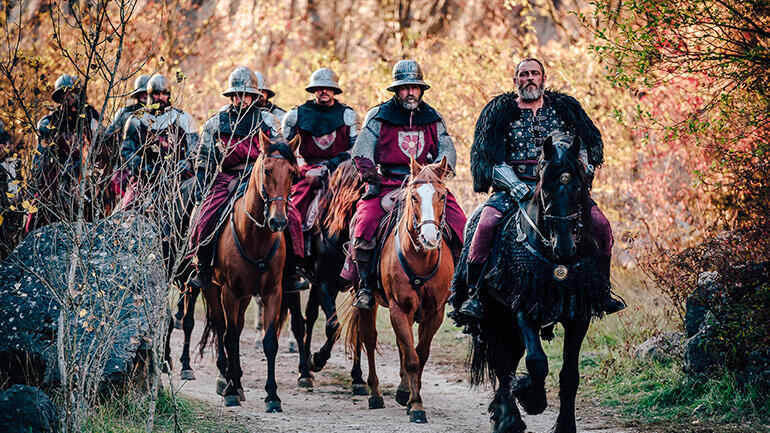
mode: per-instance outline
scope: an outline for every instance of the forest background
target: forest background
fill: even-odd
[[[386,90],[392,65],[404,57],[418,60],[431,87],[424,99],[442,113],[458,149],[457,174],[449,183],[467,213],[486,198],[472,192],[468,157],[475,122],[483,106],[496,94],[513,90],[512,71],[519,60],[533,55],[545,62],[549,86],[577,97],[603,134],[606,161],[597,174],[592,195],[611,221],[615,235],[614,284],[630,304],[629,311],[608,319],[606,329],[590,335],[588,344],[600,354],[588,377],[589,389],[602,389],[608,404],[630,405],[637,416],[651,408],[676,407],[650,416],[652,422],[677,422],[704,415],[715,422],[746,422],[768,407],[765,398],[737,398],[753,394],[729,388],[709,397],[710,380],[727,387],[731,376],[700,380],[700,391],[688,394],[682,390],[693,387],[676,362],[653,366],[628,360],[635,346],[653,335],[683,328],[686,296],[695,288],[699,273],[767,261],[770,206],[768,152],[770,7],[766,1],[733,2],[717,0],[650,1],[480,0],[285,0],[275,1],[205,0],[52,2],[36,0],[2,3],[4,47],[0,64],[0,114],[15,143],[8,151],[17,154],[27,168],[37,142],[34,125],[46,113],[54,80],[60,73],[75,73],[86,78],[88,100],[103,112],[103,125],[125,101],[136,75],[160,72],[172,78],[173,104],[191,113],[199,125],[228,101],[221,94],[231,70],[242,64],[263,72],[279,106],[288,109],[310,98],[303,90],[311,72],[322,65],[338,73],[344,93],[338,98],[363,116],[370,107],[391,97]],[[86,33],[62,24],[66,19],[100,7],[128,13],[118,46],[113,31]],[[87,51],[89,40],[116,59],[111,70],[98,62],[88,63],[76,53]],[[611,382],[609,372],[626,372],[616,377],[629,378],[647,371],[648,379]],[[735,345],[770,341],[761,329]],[[753,323],[770,325],[766,310]],[[4,217],[29,210],[22,208],[2,210]],[[22,194],[28,170],[22,169]],[[64,58],[63,49],[75,54]]]

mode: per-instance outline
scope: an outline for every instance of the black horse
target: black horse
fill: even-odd
[[[528,414],[541,414],[547,406],[544,382],[548,372],[548,361],[541,344],[541,337],[551,339],[554,323],[561,323],[564,329],[563,366],[560,375],[560,413],[552,431],[556,433],[575,432],[575,399],[579,381],[579,351],[592,317],[601,317],[603,302],[610,290],[610,283],[598,269],[595,258],[596,248],[591,231],[588,180],[579,158],[580,144],[563,134],[549,136],[545,141],[538,171],[539,179],[530,202],[505,218],[501,224],[489,264],[491,271],[485,276],[481,293],[484,310],[483,318],[477,322],[461,321],[473,336],[471,363],[471,382],[475,385],[485,382],[491,382],[496,389],[489,410],[496,433],[518,433],[526,431],[516,400]],[[455,274],[453,304],[457,310],[466,296],[464,266]],[[462,262],[467,258],[469,244],[481,213],[477,210],[469,222]],[[524,352],[528,374],[515,378],[516,369]],[[450,316],[461,317],[454,311]]]
[[[340,334],[340,324],[336,308],[336,299],[339,293],[350,288],[351,283],[340,276],[346,259],[343,246],[349,239],[349,226],[356,209],[356,203],[363,194],[363,186],[353,161],[349,160],[339,165],[330,179],[328,187],[319,200],[319,213],[310,235],[310,259],[308,265],[311,288],[305,312],[306,320],[306,335],[305,346],[307,353],[311,353],[311,344],[313,327],[319,315],[319,306],[326,316],[325,332],[326,340],[320,349],[311,355],[309,361],[311,370],[317,372],[323,368],[330,357],[332,348]],[[354,367],[353,376],[359,378],[359,388],[365,387],[359,368]],[[354,383],[354,391],[358,388]]]

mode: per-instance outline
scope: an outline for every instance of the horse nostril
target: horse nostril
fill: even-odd
[[[276,232],[282,231],[286,228],[287,224],[287,220],[286,219],[282,219],[274,218],[275,217],[268,219],[268,225],[271,230],[271,231]]]

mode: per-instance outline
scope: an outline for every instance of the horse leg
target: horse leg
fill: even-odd
[[[181,379],[186,380],[193,380],[195,379],[193,371],[190,364],[190,359],[189,350],[191,335],[195,322],[194,315],[196,302],[200,291],[195,287],[190,286],[184,295],[185,303],[184,315],[182,321],[184,336],[183,346],[180,361],[182,365],[181,370]]]
[[[308,353],[305,342],[305,328],[306,324],[302,313],[300,292],[284,294],[286,303],[287,303],[291,316],[291,329],[298,346],[299,362],[298,370],[300,375],[297,383],[300,388],[313,388],[313,378],[308,365]]]
[[[321,285],[321,306],[326,317],[325,330],[326,340],[318,352],[314,353],[311,359],[311,368],[315,367],[314,371],[319,371],[323,368],[330,357],[334,344],[339,336],[339,329],[340,325],[337,317],[336,304],[336,298],[338,291],[330,289],[330,285],[325,282]]]
[[[352,387],[353,395],[357,395],[361,396],[368,395],[368,391],[367,386],[362,377],[361,360],[361,343],[358,341],[353,350],[353,364],[351,369]]]
[[[264,329],[264,335],[262,341],[263,350],[268,364],[267,378],[265,388],[267,395],[265,399],[267,413],[282,412],[281,401],[277,393],[277,383],[275,377],[275,360],[278,350],[278,318],[281,306],[281,288],[279,284],[276,290],[262,297],[262,322]]]
[[[377,338],[376,319],[377,305],[375,304],[371,310],[359,310],[360,318],[361,322],[360,327],[361,336],[367,356],[368,364],[368,377],[367,382],[370,390],[369,405],[369,409],[377,409],[384,408],[384,402],[379,385],[379,381],[376,372],[376,366],[375,362]]]
[[[262,314],[263,310],[263,304],[261,296],[254,296],[255,305],[256,309],[255,318],[255,326],[257,337],[255,343],[255,347],[258,351],[263,349],[263,345],[260,336],[263,330],[263,318]]]
[[[315,372],[320,371],[320,368],[316,368],[312,355],[310,355],[312,350],[311,345],[312,340],[313,328],[318,317],[319,301],[318,302],[319,292],[318,285],[312,283],[307,304],[305,310],[306,335],[305,336],[305,353],[309,354],[309,366],[310,370]]]
[[[420,360],[415,349],[414,340],[412,329],[413,319],[401,310],[400,306],[395,302],[391,302],[389,307],[391,323],[397,339],[399,348],[399,352],[401,352],[403,369],[405,371],[408,381],[410,395],[407,404],[407,409],[410,416],[410,421],[415,422],[426,422],[424,410],[419,392],[418,377],[420,365]]]
[[[180,295],[179,299],[177,303],[177,310],[173,317],[173,329],[183,329],[183,323],[182,323],[185,313],[184,308],[186,292],[184,290],[180,290]]]
[[[560,411],[552,432],[557,433],[572,433],[576,432],[575,414],[575,398],[579,383],[579,354],[582,342],[588,330],[589,322],[575,321],[571,321],[563,324],[565,329],[563,353],[563,366],[560,372],[559,378],[560,386],[559,396],[560,400]]]
[[[422,374],[430,354],[431,342],[443,321],[443,307],[441,309],[424,318],[419,325],[418,330],[418,343],[416,347],[416,353],[419,360],[419,364],[416,387],[418,393],[417,397],[421,403],[420,393],[422,382]],[[424,409],[420,402],[420,407],[412,406],[409,414],[411,422],[423,423],[427,421]]]
[[[525,360],[528,374],[518,379],[514,387],[514,393],[517,399],[526,412],[533,415],[542,413],[548,405],[545,390],[545,380],[548,373],[547,357],[543,350],[539,335],[539,326],[532,323],[521,310],[516,315],[519,330],[526,349],[526,356]]]
[[[407,406],[411,394],[410,392],[408,375],[405,368],[404,359],[404,354],[406,349],[402,348],[402,343],[397,338],[396,342],[397,342],[400,366],[399,374],[400,376],[400,382],[397,389],[395,398],[397,403],[402,406]]]
[[[224,394],[224,406],[240,406],[240,402],[243,398],[243,387],[241,383],[242,371],[240,363],[239,346],[239,338],[243,326],[245,310],[251,298],[246,296],[245,300],[238,299],[229,286],[223,286],[221,299],[225,317],[225,328],[223,336],[224,345],[227,358],[227,366],[225,376],[227,383]]]

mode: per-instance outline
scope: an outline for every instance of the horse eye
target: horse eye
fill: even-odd
[[[272,171],[271,169],[265,168],[264,171],[265,175],[267,176],[271,175]]]
[[[416,196],[411,196],[411,200],[416,203],[417,203],[418,200]]]

